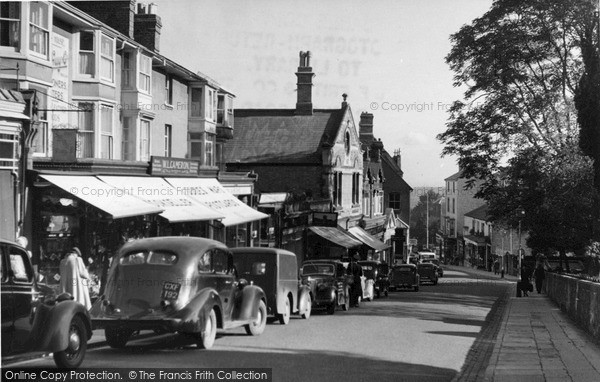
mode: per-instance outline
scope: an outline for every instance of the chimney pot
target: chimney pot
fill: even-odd
[[[312,92],[313,83],[312,82],[314,75],[310,66],[310,51],[305,52],[300,51],[299,55],[300,59],[298,70],[296,73],[297,79],[297,92],[296,115],[313,115]]]

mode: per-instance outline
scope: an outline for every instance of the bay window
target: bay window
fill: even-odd
[[[195,159],[199,159],[202,157],[203,139],[203,134],[201,133],[189,133],[190,151],[190,158]]]
[[[79,74],[91,76],[94,76],[95,68],[95,55],[94,51],[95,43],[95,39],[94,32],[90,32],[82,31],[79,37]]]
[[[30,37],[29,50],[48,59],[49,29],[49,10],[47,4],[40,2],[30,2],[30,8],[29,31]]]
[[[132,117],[123,117],[122,128],[122,160],[135,160],[135,122]]]
[[[100,157],[103,159],[112,159],[113,133],[113,107],[105,105],[101,105],[100,110],[100,116],[101,120],[100,122],[101,128]]]
[[[211,120],[215,120],[215,115],[217,107],[217,102],[216,91],[212,89],[208,89],[207,96],[207,109],[206,118]]]
[[[214,166],[214,155],[213,151],[214,141],[213,143],[214,137],[212,136],[207,135],[207,138],[205,144],[205,158],[204,165],[209,166]]]
[[[78,116],[79,124],[77,138],[77,158],[94,158],[94,145],[95,141],[94,126],[94,104],[81,102],[77,104],[80,109]]]
[[[191,114],[189,114],[193,117],[201,117],[203,108],[202,107],[202,88],[192,88],[191,91],[191,106],[190,104]]]
[[[101,57],[100,68],[100,77],[111,82],[114,82],[114,70],[115,64],[114,39],[108,37],[102,34],[101,39],[101,46],[100,53]]]
[[[0,133],[0,169],[3,169],[16,171],[18,167],[19,161],[19,137],[17,133],[10,133]],[[3,131],[0,127],[0,131]]]
[[[151,73],[152,69],[151,64],[151,58],[147,56],[140,55],[140,59],[139,82],[139,90],[147,93],[151,93]]]
[[[9,1],[2,1],[0,4],[0,46],[5,47],[10,47],[19,49],[20,41],[20,17],[21,5],[19,2]]]
[[[143,119],[140,122],[140,161],[150,161],[150,121]]]
[[[134,67],[132,59],[133,53],[128,51],[124,51],[122,57],[122,88],[129,89],[133,87],[134,77]]]

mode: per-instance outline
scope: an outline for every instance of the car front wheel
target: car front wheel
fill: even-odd
[[[105,337],[107,342],[110,347],[115,348],[121,348],[125,347],[128,340],[133,332],[133,330],[113,327],[107,327],[105,330]]]
[[[83,322],[80,317],[73,317],[70,324],[68,336],[68,345],[66,349],[58,352],[54,352],[53,357],[58,368],[76,368],[80,366],[83,361],[87,347],[87,331]]]
[[[250,335],[257,336],[263,333],[266,326],[267,313],[267,309],[264,301],[260,300],[257,316],[255,321],[245,326],[246,333]]]
[[[302,315],[300,316],[304,319],[309,319],[310,315],[311,315],[312,305],[312,301],[310,295],[307,294],[305,303],[306,305],[306,309]]]
[[[217,322],[215,310],[211,309],[210,313],[205,317],[205,324],[202,332],[198,334],[198,339],[197,344],[198,348],[203,349],[208,349],[212,348],[216,338],[217,328]]]

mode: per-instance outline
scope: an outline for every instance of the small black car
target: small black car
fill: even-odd
[[[36,282],[28,253],[16,244],[0,239],[1,275],[1,283],[2,361],[23,353],[53,352],[54,361],[59,368],[75,368],[80,366],[84,359],[88,341],[92,336],[90,317],[84,306],[74,301],[70,294],[66,293],[55,296],[52,289]]]
[[[350,304],[350,288],[349,281],[353,277],[348,275],[342,262],[335,260],[310,260],[303,263],[301,270],[302,284],[309,285],[313,309],[325,308],[328,314],[334,314],[337,306],[341,306],[343,311],[348,311]]]

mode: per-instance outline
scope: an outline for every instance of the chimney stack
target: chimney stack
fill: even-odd
[[[400,149],[396,149],[395,151],[394,149],[394,156],[393,158],[397,166],[401,169],[401,151]]]
[[[154,3],[149,4],[138,4],[138,12],[134,17],[134,40],[147,48],[153,51],[159,52],[160,48],[160,37],[162,25],[161,18],[156,13],[158,7]]]
[[[311,56],[310,51],[299,53],[300,61],[297,73],[296,71],[297,81],[297,92],[296,115],[313,115],[312,92],[312,80],[315,74],[312,72],[312,68],[310,65],[310,60]]]
[[[68,1],[69,4],[77,8],[122,33],[130,38],[134,39],[134,20],[136,0],[127,0],[125,1]]]
[[[373,131],[373,121],[374,117],[372,113],[362,112],[360,116],[359,129],[360,138],[361,142],[365,143],[370,144],[370,142],[374,140]]]

